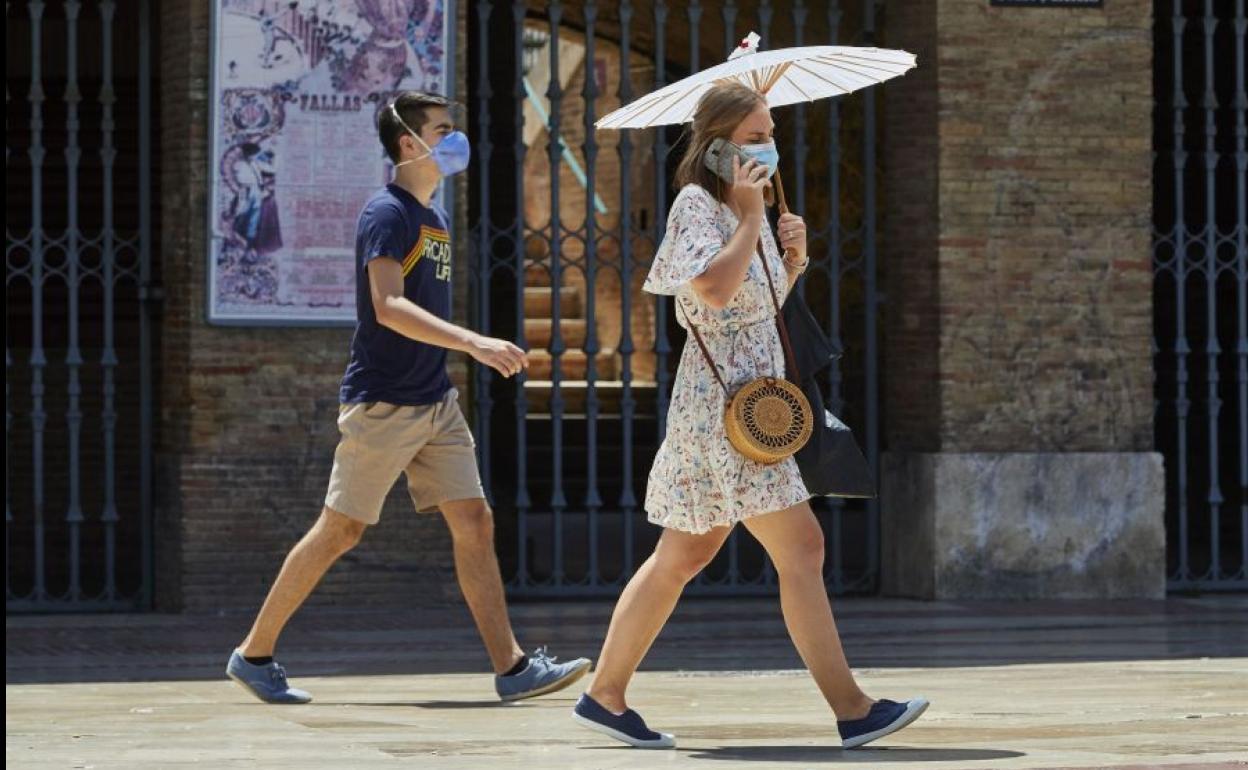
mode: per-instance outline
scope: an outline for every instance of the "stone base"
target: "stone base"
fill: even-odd
[[[885,595],[940,599],[1162,598],[1165,592],[1164,470],[1160,453],[885,453],[882,465],[882,585]]]

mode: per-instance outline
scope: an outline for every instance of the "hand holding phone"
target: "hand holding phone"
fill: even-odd
[[[742,167],[753,159],[744,151],[740,146],[722,138],[715,138],[704,155],[704,164],[721,179],[728,184],[735,184],[736,178],[733,162],[734,157]]]
[[[765,216],[764,190],[769,186],[768,167],[752,159],[743,164],[734,156],[733,161],[734,179],[730,195],[738,210],[742,219],[753,218],[763,222]]]
[[[717,138],[711,144],[704,157],[705,165],[724,181],[733,186],[729,196],[743,218],[754,217],[762,220],[764,213],[763,191],[769,186],[768,167],[760,163],[737,145],[722,138]]]

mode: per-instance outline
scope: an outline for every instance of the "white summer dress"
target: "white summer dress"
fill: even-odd
[[[691,335],[681,356],[673,385],[665,435],[650,472],[644,508],[651,523],[691,533],[707,533],[712,527],[731,526],[748,517],[784,509],[810,498],[793,457],[769,466],[745,458],[728,442],[723,423],[726,398]],[[649,293],[676,296],[678,323],[687,328],[686,317],[696,325],[731,392],[759,376],[783,377],[785,357],[774,322],[775,311],[760,260],[754,255],[745,281],[726,307],[717,311],[701,301],[689,282],[702,273],[734,233],[739,223],[733,212],[698,184],[685,185],[673,202],[667,222],[667,228],[643,288]],[[762,240],[780,304],[787,293],[787,278],[780,253],[769,227],[764,226]]]

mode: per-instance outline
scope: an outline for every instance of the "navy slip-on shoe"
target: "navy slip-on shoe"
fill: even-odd
[[[925,698],[920,697],[901,703],[882,699],[874,703],[868,715],[860,719],[837,721],[838,730],[842,740],[842,748],[848,749],[858,747],[900,730],[910,724],[923,714],[929,704]]]
[[[288,686],[284,668],[275,662],[271,662],[265,665],[254,665],[246,661],[240,651],[235,650],[228,661],[226,675],[260,700],[273,704],[299,704],[311,702],[312,698],[308,692]]]
[[[588,672],[592,664],[589,659],[581,658],[562,663],[557,662],[556,658],[547,654],[545,647],[541,647],[528,657],[528,664],[524,670],[512,676],[495,676],[495,689],[501,700],[510,701],[539,696],[563,689],[575,682]]]
[[[637,748],[661,749],[675,748],[676,744],[674,736],[649,729],[639,714],[631,709],[620,715],[615,715],[586,694],[582,694],[573,711],[573,720],[579,724]]]

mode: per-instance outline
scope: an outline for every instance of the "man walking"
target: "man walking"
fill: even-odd
[[[494,666],[496,691],[503,700],[517,700],[563,689],[585,674],[592,663],[585,658],[559,664],[542,649],[526,656],[511,630],[494,545],[492,514],[485,501],[474,452],[474,443],[446,370],[447,350],[459,350],[509,378],[528,365],[523,350],[504,340],[488,338],[450,323],[452,259],[446,213],[431,200],[441,180],[468,168],[469,139],[454,127],[449,100],[433,94],[406,91],[378,115],[378,136],[396,169],[395,180],[372,196],[359,217],[356,241],[357,322],[349,363],[340,388],[340,437],[324,507],[317,522],[289,553],[247,637],[229,658],[226,675],[268,703],[305,703],[312,696],[288,685],[284,669],[273,660],[275,643],[285,624],[336,560],[356,545],[365,529],[378,521],[385,497],[402,472],[417,511],[441,511],[452,534],[457,579]]]

